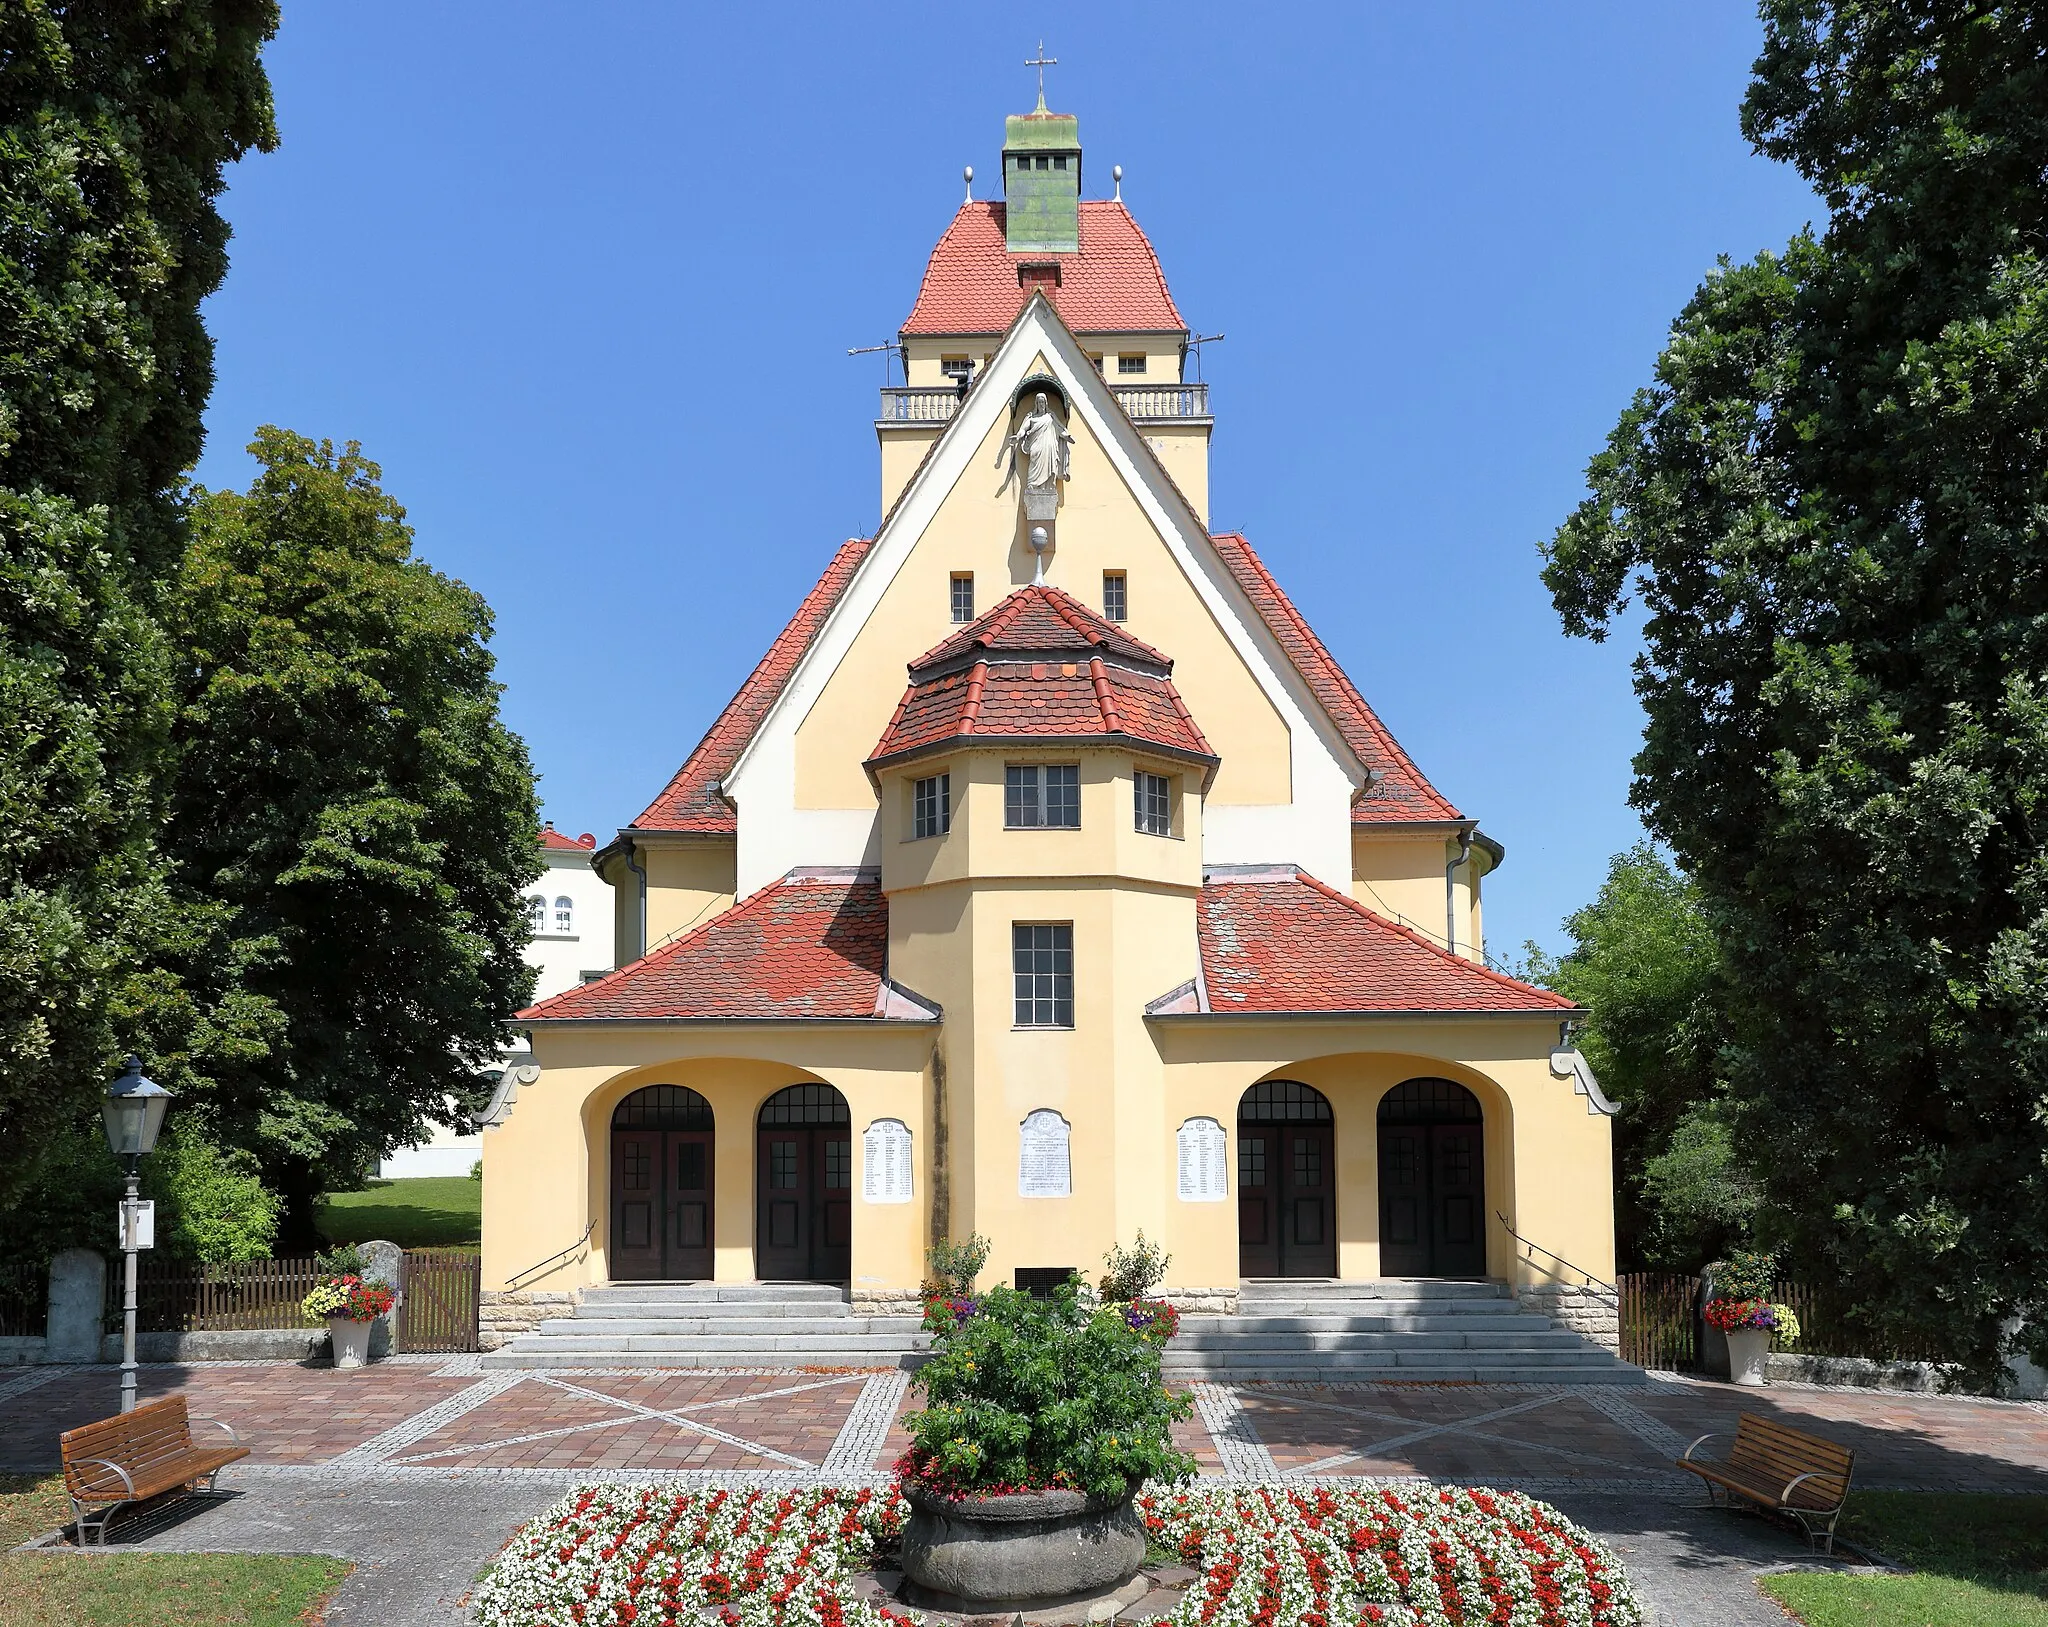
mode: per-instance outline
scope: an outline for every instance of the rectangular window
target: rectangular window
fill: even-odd
[[[973,370],[972,359],[964,355],[946,355],[941,358],[942,373],[947,378],[956,382],[970,377]]]
[[[1143,375],[1146,371],[1146,356],[1142,354],[1118,354],[1118,370],[1120,375]]]
[[[1065,171],[1068,167],[1068,158],[1064,155],[1055,155],[1053,159],[1053,168],[1057,171]]]
[[[797,1185],[797,1145],[793,1142],[773,1141],[770,1146],[770,1188],[777,1190],[794,1190]]]
[[[1013,924],[1013,963],[1015,987],[1015,1022],[1018,1027],[1073,1027],[1073,952],[1071,924]]]
[[[1051,166],[1051,158],[1047,155],[1038,155],[1035,159],[1035,169],[1040,170],[1049,170]]]
[[[1080,828],[1078,765],[1010,766],[1005,769],[1005,824],[1010,828]]]
[[[1256,1187],[1265,1185],[1265,1143],[1263,1138],[1241,1136],[1239,1140],[1239,1157],[1240,1185],[1244,1187]]]
[[[1160,836],[1172,836],[1172,782],[1168,777],[1140,771],[1134,776],[1135,827],[1138,832]]]
[[[850,1141],[829,1141],[824,1144],[824,1184],[827,1190],[840,1190],[849,1188],[851,1168]]]
[[[944,835],[950,829],[950,773],[915,780],[913,791],[913,839]]]
[[[950,580],[950,613],[952,622],[960,625],[974,620],[974,580],[971,573],[954,573]]]
[[[1091,353],[1088,358],[1099,375],[1104,372],[1105,357],[1099,353]]]
[[[1107,620],[1118,623],[1126,622],[1128,613],[1127,576],[1124,571],[1105,571],[1103,578],[1103,599],[1104,615]]]

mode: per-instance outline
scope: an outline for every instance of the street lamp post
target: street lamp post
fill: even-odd
[[[172,1094],[142,1075],[139,1057],[130,1055],[125,1071],[108,1088],[101,1107],[108,1146],[125,1167],[126,1189],[121,1212],[121,1239],[125,1262],[125,1281],[121,1413],[131,1412],[136,1405],[137,1262],[139,1210],[138,1189],[140,1159],[154,1149]]]

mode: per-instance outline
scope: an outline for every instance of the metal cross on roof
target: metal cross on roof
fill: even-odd
[[[1058,59],[1046,57],[1044,50],[1044,41],[1040,39],[1037,57],[1025,61],[1024,65],[1035,67],[1038,71],[1038,104],[1037,111],[1046,111],[1044,87],[1044,67],[1058,65]]]

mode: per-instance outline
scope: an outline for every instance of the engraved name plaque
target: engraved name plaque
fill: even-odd
[[[863,1136],[863,1201],[876,1204],[908,1203],[913,1199],[912,1139],[910,1131],[900,1120],[880,1118],[869,1125]]]
[[[1032,1111],[1023,1121],[1020,1132],[1019,1194],[1025,1197],[1066,1197],[1071,1195],[1070,1129],[1063,1116],[1049,1108]]]

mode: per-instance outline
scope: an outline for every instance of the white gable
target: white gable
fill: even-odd
[[[1087,425],[1170,555],[1288,729],[1292,801],[1263,805],[1204,808],[1204,863],[1292,863],[1340,890],[1351,885],[1349,801],[1368,773],[1245,598],[1204,529],[1064,324],[1041,294],[1031,300],[895,506],[840,599],[724,783],[738,810],[738,892],[743,896],[799,865],[878,863],[875,808],[801,808],[796,793],[797,730],[905,562],[1034,367],[1047,367],[1067,395],[1073,417]],[[848,749],[865,752],[871,741],[847,742]],[[906,663],[922,651],[904,650]]]

